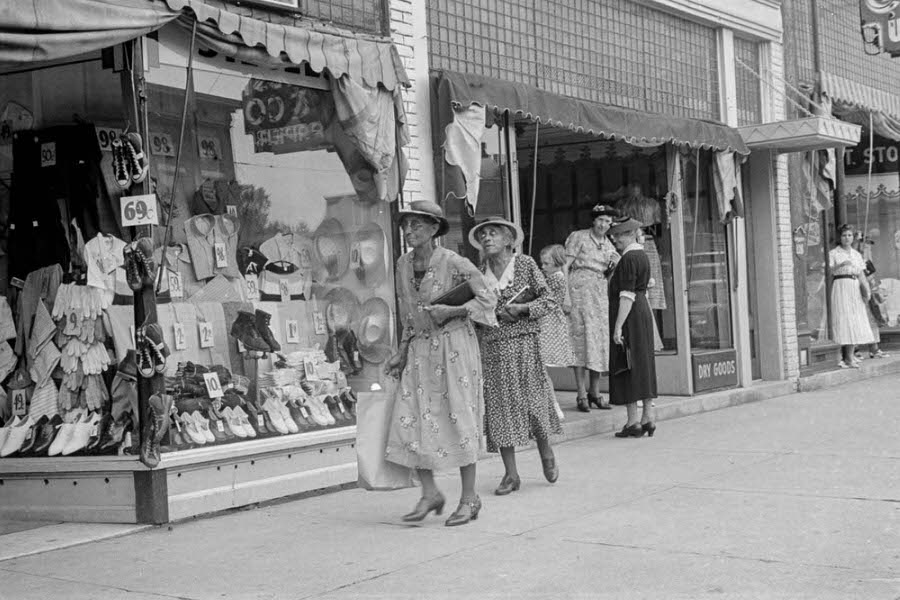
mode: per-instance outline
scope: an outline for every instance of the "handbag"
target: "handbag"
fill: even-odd
[[[475,295],[468,281],[465,281],[455,286],[437,298],[433,299],[431,302],[432,305],[444,305],[454,307],[458,307],[475,298]]]
[[[616,354],[615,361],[611,361],[610,368],[611,375],[619,375],[630,371],[632,367],[632,355],[630,347],[626,344],[622,343],[624,352]]]
[[[357,435],[356,444],[358,471],[358,486],[368,491],[386,491],[414,487],[413,469],[387,461],[385,457],[385,453],[396,394],[396,384],[387,384],[383,393],[359,393],[357,405]]]

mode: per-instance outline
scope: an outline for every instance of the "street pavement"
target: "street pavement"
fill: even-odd
[[[900,595],[900,377],[893,375],[662,422],[654,438],[619,440],[606,433],[556,446],[562,476],[555,486],[544,481],[535,450],[519,453],[522,490],[501,498],[491,494],[503,472],[497,457],[479,462],[478,489],[484,505],[480,519],[461,528],[442,526],[460,491],[457,476],[439,479],[449,504],[444,515],[411,526],[398,518],[414,506],[419,491],[367,492],[355,489],[192,520],[80,546],[0,562],[0,599],[325,599],[654,598],[899,599]],[[616,408],[608,417],[620,425],[625,411]]]

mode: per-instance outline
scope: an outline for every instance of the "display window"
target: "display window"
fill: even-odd
[[[539,262],[541,249],[553,244],[565,244],[572,232],[591,228],[591,208],[598,204],[607,204],[646,224],[642,231],[644,248],[650,260],[652,281],[647,296],[655,318],[657,352],[673,352],[677,350],[674,294],[672,236],[666,199],[668,188],[665,145],[644,148],[543,127],[538,135],[538,152],[534,150],[534,124],[523,128],[517,143],[519,186],[523,227],[531,236],[530,254]]]

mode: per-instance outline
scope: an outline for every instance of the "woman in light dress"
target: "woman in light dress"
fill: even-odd
[[[854,355],[855,346],[875,343],[875,337],[870,326],[867,311],[867,303],[871,293],[868,282],[864,274],[865,262],[861,254],[853,248],[854,230],[852,226],[846,224],[840,227],[840,244],[829,252],[829,265],[832,276],[831,304],[832,308],[834,341],[841,345],[842,359],[839,363],[840,368],[859,368],[859,361]]]

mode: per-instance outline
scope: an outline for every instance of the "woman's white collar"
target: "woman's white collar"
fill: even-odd
[[[623,250],[622,255],[623,256],[628,252],[634,250],[643,250],[643,246],[636,242],[634,242],[630,244]]]

